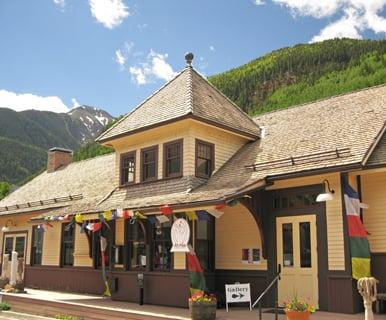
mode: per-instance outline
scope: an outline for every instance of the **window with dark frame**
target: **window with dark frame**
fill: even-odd
[[[214,145],[210,143],[209,143],[196,139],[196,176],[199,177],[204,178],[208,178],[212,175],[214,168]]]
[[[74,255],[73,257],[74,252],[75,232],[75,224],[73,223],[63,223],[62,226],[62,238],[61,259],[61,266],[73,266],[74,262]]]
[[[183,148],[183,140],[181,140],[165,143],[163,148],[164,160],[164,178],[178,177],[182,175],[182,170]]]
[[[153,227],[153,235],[152,239],[153,243],[152,249],[153,247],[153,270],[162,271],[167,271],[171,269],[171,254],[170,250],[172,246],[171,239],[171,228],[172,224],[171,220],[168,222],[162,223],[156,223]]]
[[[126,153],[121,155],[120,164],[120,183],[122,186],[136,182],[135,181],[135,161],[136,156],[135,151],[131,151],[133,152]]]
[[[214,240],[213,236],[214,232],[214,220],[212,216],[208,216],[208,220],[195,220],[195,252],[201,264],[205,271],[214,271],[214,253],[215,255],[214,246]]]
[[[158,157],[158,146],[148,148],[144,149],[141,150],[141,181],[145,182],[146,181],[150,181],[155,180],[157,179]]]
[[[41,265],[42,263],[42,258],[43,242],[44,234],[43,230],[36,225],[32,227],[32,236],[31,257],[31,265]]]

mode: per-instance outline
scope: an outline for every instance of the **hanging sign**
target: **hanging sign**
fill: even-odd
[[[171,233],[172,247],[170,251],[173,252],[189,252],[188,244],[190,236],[190,230],[188,222],[184,219],[182,218],[178,218],[173,224],[171,229]]]
[[[226,298],[226,309],[228,312],[228,304],[231,303],[249,302],[250,310],[252,310],[251,303],[251,298],[250,283],[237,283],[233,284],[226,284],[225,286]]]

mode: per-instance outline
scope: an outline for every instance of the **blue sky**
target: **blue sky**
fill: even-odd
[[[0,107],[9,107],[18,111],[31,108],[59,112],[64,112],[79,104],[84,104],[101,107],[115,116],[126,113],[172,77],[185,66],[184,55],[188,50],[195,54],[194,65],[197,70],[207,76],[238,66],[278,48],[337,37],[384,39],[386,30],[385,10],[386,0],[196,0],[192,1],[174,0],[0,0]]]

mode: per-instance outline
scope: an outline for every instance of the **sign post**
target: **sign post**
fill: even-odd
[[[242,284],[240,283],[237,283],[233,284],[226,284],[225,286],[226,300],[226,309],[228,313],[228,304],[230,303],[234,303],[249,302],[249,306],[251,311],[252,309],[251,302],[251,298],[250,283],[246,283]]]

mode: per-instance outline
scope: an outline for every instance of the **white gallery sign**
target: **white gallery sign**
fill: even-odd
[[[190,237],[190,230],[188,222],[184,219],[180,218],[173,223],[171,230],[171,233],[172,247],[170,251],[173,252],[189,252],[188,244]]]
[[[226,300],[226,308],[228,312],[228,304],[230,303],[234,303],[249,302],[250,308],[250,310],[252,310],[251,303],[251,296],[250,283],[237,283],[233,284],[226,284],[225,286]]]

